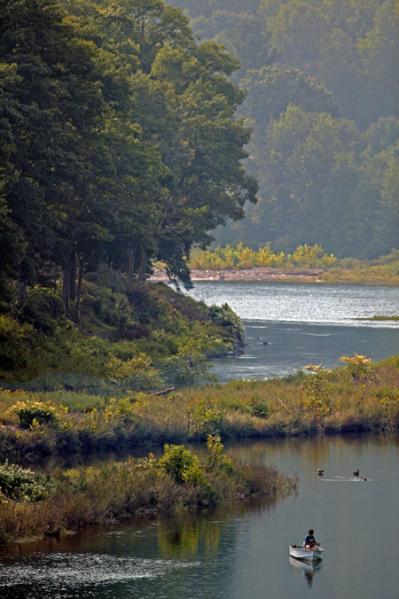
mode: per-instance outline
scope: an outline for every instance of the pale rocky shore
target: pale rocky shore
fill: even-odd
[[[191,271],[191,277],[193,281],[229,281],[252,282],[311,282],[313,283],[322,282],[320,276],[324,273],[323,269],[294,269],[288,270],[272,268],[260,268],[223,270],[214,270],[208,269]],[[151,278],[155,281],[168,281],[165,271],[155,271]]]

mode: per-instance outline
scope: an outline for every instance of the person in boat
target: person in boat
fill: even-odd
[[[310,529],[307,534],[303,543],[303,547],[306,549],[313,549],[317,546],[319,546],[319,544],[316,540],[314,534],[314,530]]]

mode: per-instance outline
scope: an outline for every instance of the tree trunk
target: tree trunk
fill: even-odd
[[[129,259],[128,271],[127,276],[128,286],[130,286],[132,282],[134,274],[135,261],[136,249],[135,247],[132,247],[130,252]]]
[[[146,278],[146,274],[148,263],[148,257],[146,249],[143,247],[141,247],[141,261],[138,275],[138,279],[140,282],[144,282]]]
[[[74,322],[79,324],[80,316],[80,310],[82,281],[83,269],[83,261],[81,257],[77,256],[78,279],[77,284],[76,293],[76,297],[74,315]]]
[[[69,294],[69,296],[70,302],[74,302],[76,299],[76,280],[77,260],[77,256],[76,252],[71,253],[70,265]]]
[[[63,283],[62,294],[65,311],[67,317],[69,317],[70,313],[70,271],[69,266],[66,266],[63,270]]]

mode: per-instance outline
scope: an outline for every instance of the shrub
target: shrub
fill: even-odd
[[[368,357],[361,354],[355,354],[352,356],[343,356],[338,359],[343,362],[347,365],[351,373],[353,380],[358,381],[362,378],[362,376],[366,375],[372,362],[371,358]]]
[[[0,465],[0,494],[10,499],[19,500],[26,499],[32,501],[40,501],[46,499],[53,487],[49,479],[28,469],[23,468],[19,465],[6,463]]]
[[[213,471],[219,471],[223,472],[227,474],[231,474],[234,472],[234,468],[232,460],[224,454],[224,447],[221,441],[220,435],[208,435],[207,442],[207,446],[209,451],[208,464],[208,468]]]
[[[164,451],[162,456],[159,460],[159,466],[167,472],[177,484],[183,484],[187,482],[196,485],[205,482],[205,476],[200,463],[199,458],[188,449],[182,445],[176,445],[166,444],[164,447]]]
[[[112,355],[105,366],[108,377],[120,382],[124,388],[128,388],[140,391],[152,389],[159,385],[160,381],[157,370],[153,367],[151,358],[143,353],[138,354],[138,355],[127,360],[122,360]]]
[[[269,413],[268,406],[267,402],[266,401],[256,397],[251,400],[249,411],[251,415],[260,418],[267,418]]]
[[[26,429],[32,428],[35,425],[47,425],[52,424],[54,425],[58,423],[59,416],[68,410],[62,406],[57,406],[51,403],[39,401],[33,399],[31,400],[17,402],[11,409],[10,411],[16,414],[18,417],[21,428]]]
[[[176,356],[172,356],[165,359],[160,362],[160,367],[163,379],[168,384],[175,385],[181,387],[193,386],[209,378],[208,365],[205,357],[198,352],[191,352],[190,356],[180,354]]]
[[[223,414],[222,410],[216,407],[206,400],[200,400],[195,406],[192,412],[191,418],[194,431],[194,433],[198,433],[201,435],[218,434],[221,430],[223,422]]]
[[[30,348],[35,344],[35,333],[31,325],[28,324],[22,325],[12,318],[5,315],[0,315],[0,371],[1,377],[7,379],[10,372],[26,367],[29,361],[30,355]]]
[[[21,312],[21,318],[25,321],[33,325],[35,329],[44,333],[51,333],[55,330],[57,323],[64,315],[64,307],[61,298],[53,291],[44,287],[34,287],[29,290],[27,298]]]
[[[244,347],[244,339],[245,335],[243,326],[240,319],[227,303],[222,306],[212,306],[209,310],[209,315],[214,323],[223,327],[230,336],[236,339],[240,350]]]

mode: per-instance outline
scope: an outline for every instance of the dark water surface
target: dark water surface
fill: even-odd
[[[5,599],[53,599],[58,598],[135,599],[222,598],[253,599],[257,598],[284,599],[289,597],[331,599],[397,599],[399,594],[399,570],[396,565],[396,550],[399,539],[399,439],[349,438],[332,438],[320,440],[288,440],[235,445],[230,450],[237,458],[275,464],[286,473],[300,476],[299,493],[271,506],[251,505],[234,512],[222,511],[195,516],[186,514],[178,518],[155,518],[151,521],[135,520],[113,528],[91,530],[62,540],[15,547],[2,557],[0,568],[0,598]],[[288,543],[300,541],[308,527],[314,527],[319,538],[325,541],[326,552],[323,562],[315,569],[290,562],[288,554]],[[368,481],[352,479],[352,471],[358,467]],[[320,465],[326,469],[322,479],[315,472]]]
[[[212,371],[220,381],[225,382],[232,379],[264,379],[289,375],[311,363],[319,363],[328,368],[341,364],[338,359],[344,355],[365,354],[376,361],[399,353],[399,328],[346,326],[298,323],[255,321],[244,320],[246,335],[245,353],[241,356],[215,360],[211,362]]]
[[[399,315],[399,288],[382,286],[348,285],[283,284],[228,282],[198,282],[191,293],[196,298],[211,304],[221,305],[227,302],[242,317],[246,332],[246,347],[244,355],[212,362],[213,371],[222,382],[235,378],[260,379],[291,374],[309,363],[322,363],[326,368],[338,365],[340,356],[357,353],[365,354],[377,360],[399,353],[399,321],[376,321],[358,320],[376,315]]]

